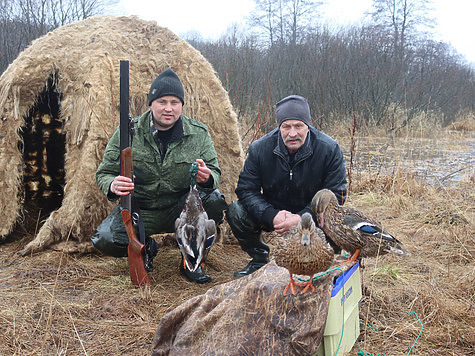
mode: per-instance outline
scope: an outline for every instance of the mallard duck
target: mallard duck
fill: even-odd
[[[196,178],[198,165],[195,161],[190,168],[191,181],[190,190],[185,202],[183,210],[175,222],[175,233],[178,245],[182,254],[186,268],[194,273],[200,265],[203,265],[210,250],[214,242],[216,233],[216,226],[214,220],[208,218],[208,216],[203,207],[199,193],[196,187]]]
[[[360,211],[353,208],[340,206],[334,193],[326,188],[317,192],[313,198],[311,204],[312,210],[317,216],[318,225],[324,232],[336,245],[352,254],[348,262],[354,261],[366,257],[372,257],[389,253],[402,256],[410,255],[401,242],[382,228],[380,224]]]
[[[303,287],[302,293],[304,293],[310,288],[313,292],[312,278],[315,273],[326,271],[332,263],[334,258],[334,251],[328,243],[322,230],[317,228],[310,213],[304,213],[301,218],[301,221],[282,237],[279,241],[274,253],[276,264],[287,269],[290,275],[290,280],[283,292],[285,296],[289,288],[294,296],[296,292],[295,286]],[[293,274],[310,276],[309,281],[302,285],[296,283],[293,278]]]

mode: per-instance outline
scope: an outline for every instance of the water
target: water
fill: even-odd
[[[473,134],[449,133],[445,136],[436,138],[414,138],[410,137],[400,138],[378,137],[357,137],[356,148],[353,161],[353,169],[357,172],[376,172],[390,174],[399,168],[414,173],[428,183],[440,185],[453,185],[460,181],[464,176],[473,176],[475,172],[475,138]],[[349,144],[343,144],[343,148],[346,162],[348,167],[350,158]]]

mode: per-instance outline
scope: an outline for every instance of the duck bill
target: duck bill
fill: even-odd
[[[319,228],[323,228],[324,226],[324,217],[323,212],[321,213],[319,213],[317,217],[317,221]]]

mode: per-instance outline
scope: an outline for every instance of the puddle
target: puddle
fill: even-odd
[[[441,138],[419,138],[357,137],[356,150],[354,157],[353,168],[355,172],[378,172],[392,174],[398,167],[414,173],[428,183],[439,185],[453,185],[461,180],[463,176],[475,174],[475,137],[472,133],[464,134],[457,133],[456,135],[451,135]],[[350,158],[349,145],[346,143],[342,145],[347,166]]]

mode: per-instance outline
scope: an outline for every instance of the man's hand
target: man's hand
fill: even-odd
[[[115,177],[110,186],[110,191],[116,195],[121,196],[125,196],[133,192],[134,188],[134,184],[131,178],[120,176],[120,175]]]
[[[292,214],[291,212],[284,210],[280,210],[274,218],[273,222],[275,231],[277,233],[282,235],[286,233],[294,226],[298,224],[298,223],[301,219],[300,215],[296,214]]]
[[[211,172],[211,170],[206,166],[205,162],[201,159],[196,159],[196,161],[198,164],[198,171],[196,179],[197,184],[198,183],[203,183],[207,182],[210,176]]]

